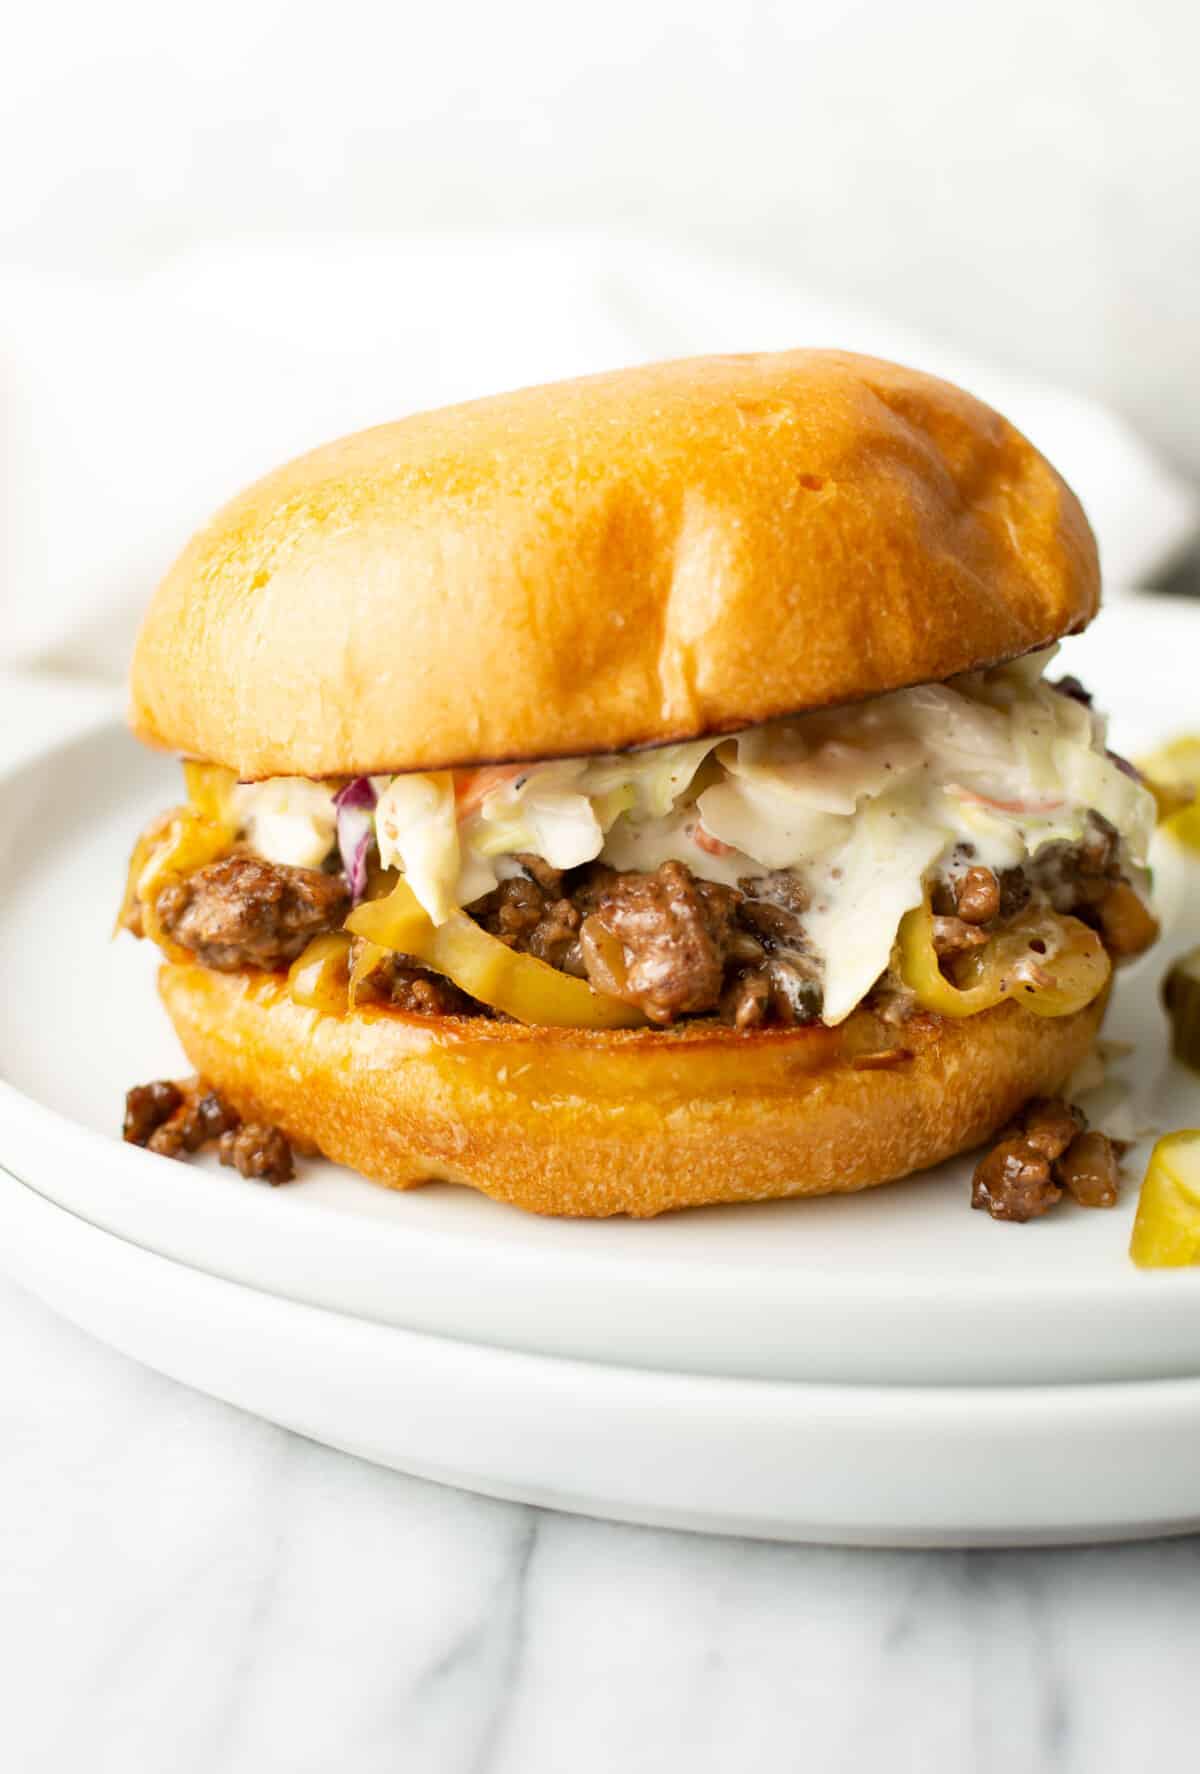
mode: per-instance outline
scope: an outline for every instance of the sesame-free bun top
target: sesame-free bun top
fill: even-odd
[[[680,360],[521,391],[415,416],[333,442],[275,471],[233,500],[190,543],[152,599],[134,652],[131,722],[145,740],[234,768],[242,778],[426,769],[620,749],[719,732],[1020,656],[1086,624],[1098,605],[1097,548],[1078,500],[1047,461],[999,415],[953,385],[882,361],[829,350]]]

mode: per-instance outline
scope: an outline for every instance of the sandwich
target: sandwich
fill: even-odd
[[[1079,502],[1051,465],[1004,419],[959,388],[904,367],[832,350],[676,361],[509,394],[407,418],[334,442],[277,470],[233,500],[191,541],[150,602],[133,655],[131,722],[140,739],[182,757],[186,799],[157,816],[135,845],[120,923],[161,947],[160,994],[192,1064],[237,1121],[267,1127],[391,1187],[452,1180],[537,1213],[601,1216],[864,1189],[932,1166],[993,1136],[1030,1103],[1054,1097],[1094,1046],[1116,967],[1155,939],[1145,859],[1156,806],[1134,771],[1108,750],[1104,719],[1081,684],[1054,674],[1055,645],[1090,622],[1100,601],[1097,547]]]

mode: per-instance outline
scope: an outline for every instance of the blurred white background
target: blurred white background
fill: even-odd
[[[84,658],[127,630],[130,612],[192,524],[250,473],[334,430],[508,382],[684,349],[794,343],[814,341],[923,347],[938,367],[1004,371],[1101,400],[1139,431],[1171,472],[1200,482],[1200,104],[1200,8],[1191,0],[1011,0],[1003,7],[962,0],[611,0],[601,9],[545,0],[431,5],[222,0],[186,10],[142,0],[47,0],[9,13],[0,72],[0,400],[4,509],[0,570],[10,647],[63,657],[62,608]],[[1183,534],[1178,489],[1109,458],[1108,468],[1162,530],[1144,558],[1155,569]],[[1075,431],[1106,423],[1093,407],[1073,408]],[[114,628],[105,613],[112,597],[126,600]]]

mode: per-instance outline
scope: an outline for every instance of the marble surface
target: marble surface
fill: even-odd
[[[0,1757],[13,1774],[318,1774],[352,1767],[356,1774],[665,1774],[787,1769],[939,1774],[1121,1774],[1191,1766],[1200,1709],[1200,1540],[1078,1550],[918,1553],[784,1547],[615,1526],[468,1496],[356,1462],[181,1388],[96,1344],[9,1284],[0,1281]]]

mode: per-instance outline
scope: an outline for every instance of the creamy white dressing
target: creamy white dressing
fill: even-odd
[[[300,778],[281,777],[250,784],[236,784],[231,792],[231,810],[250,847],[270,860],[298,867],[319,868],[329,854],[336,839],[336,811],[329,785]]]
[[[651,870],[669,858],[681,860],[697,875],[727,884],[783,867],[800,873],[810,898],[804,928],[824,971],[824,1021],[841,1022],[886,969],[900,918],[921,900],[926,876],[954,864],[957,847],[970,845],[972,859],[995,869],[1019,865],[1050,841],[1078,842],[1092,810],[1116,827],[1135,866],[1143,864],[1156,812],[1151,795],[1107,755],[1103,718],[1040,681],[1054,650],[1012,664],[719,738],[642,752],[530,765],[480,776],[481,795],[457,800],[450,773],[377,778],[376,832],[382,864],[402,870],[427,914],[437,923],[517,871],[516,853],[531,853],[564,870],[598,858],[619,869]],[[236,789],[236,809],[252,846],[273,860],[318,866],[334,845],[333,801],[327,785],[280,779]]]

